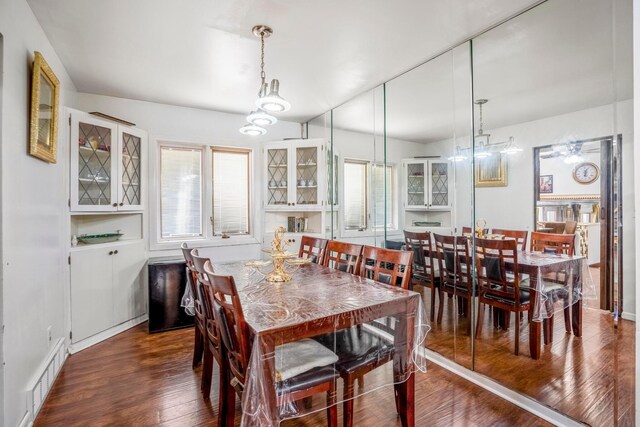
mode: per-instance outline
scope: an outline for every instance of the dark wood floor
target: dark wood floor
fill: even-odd
[[[184,330],[148,335],[144,324],[81,352],[70,356],[35,422],[35,426],[196,426],[215,425],[217,378],[215,374],[211,400],[205,402],[199,391],[200,368],[191,370],[193,330]],[[431,363],[428,372],[417,374],[416,389],[416,426],[448,426],[452,425],[477,426],[549,425],[544,421],[483,389]],[[382,426],[400,426],[396,413],[391,387],[385,387],[356,399],[354,418],[356,425],[371,427]],[[327,423],[323,413],[284,422],[284,426],[323,426]]]
[[[613,328],[613,318],[611,314],[594,308],[585,308],[583,315],[583,336],[579,338],[565,332],[562,312],[557,314],[554,324],[554,342],[550,345],[543,345],[540,360],[534,360],[530,358],[526,315],[521,325],[520,338],[520,356],[514,356],[514,315],[507,331],[493,329],[492,319],[485,317],[481,337],[475,341],[475,370],[494,379],[505,386],[529,396],[576,419],[594,426],[634,425],[635,403],[635,323],[621,319],[617,330]],[[432,324],[432,329],[427,338],[427,347],[471,369],[471,338],[466,334],[467,320],[463,318],[456,324],[457,317],[453,299],[446,298],[442,324]],[[430,290],[417,287],[416,291],[423,292],[425,302],[430,298]],[[592,302],[586,301],[586,307],[598,307],[597,301]]]

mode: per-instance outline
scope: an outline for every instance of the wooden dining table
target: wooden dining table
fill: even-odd
[[[262,274],[240,263],[214,264],[216,273],[233,276],[237,286],[245,319],[254,338],[246,382],[242,398],[242,426],[277,426],[282,420],[301,416],[306,413],[305,407],[297,402],[286,402],[277,392],[276,369],[276,347],[283,344],[330,333],[390,316],[396,318],[394,340],[393,379],[386,380],[389,387],[393,384],[397,394],[402,425],[408,427],[415,425],[414,393],[415,370],[424,368],[423,354],[419,349],[428,329],[422,301],[419,294],[343,272],[314,264],[303,266],[293,273],[291,281],[282,283],[268,283]],[[337,396],[339,404],[342,396]]]

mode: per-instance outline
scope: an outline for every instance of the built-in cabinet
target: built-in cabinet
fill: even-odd
[[[71,210],[75,212],[104,212],[141,210],[144,208],[142,195],[145,177],[143,171],[145,158],[143,154],[147,149],[147,133],[142,130],[109,122],[81,112],[71,112],[70,117],[71,176],[70,203]]]
[[[144,241],[123,241],[106,244],[72,248],[69,259],[71,267],[71,342],[75,343],[142,315],[146,312],[146,300],[144,292],[145,265],[146,261]]]
[[[446,160],[424,159],[407,159],[403,161],[403,176],[404,209],[409,210],[430,210],[434,211],[451,209],[450,163]]]
[[[263,247],[270,248],[275,228],[279,226],[285,227],[290,244],[287,249],[292,252],[298,252],[301,236],[306,235],[325,237],[325,212],[327,208],[327,165],[329,158],[325,150],[326,146],[324,139],[298,139],[276,142],[265,145],[263,154],[264,160],[264,230]],[[298,231],[294,226],[292,231],[291,220],[300,224],[305,224],[306,228]]]

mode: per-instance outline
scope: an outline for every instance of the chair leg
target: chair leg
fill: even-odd
[[[482,328],[483,320],[484,316],[485,304],[481,303],[479,303],[478,310],[478,315],[476,329],[476,338],[480,336]]]
[[[362,375],[357,378],[358,385],[358,389],[364,389],[364,376]]]
[[[195,332],[194,343],[194,351],[192,364],[192,368],[196,368],[200,363],[202,359],[203,355],[204,347],[204,340],[200,328],[197,323],[194,328]]]
[[[327,409],[328,427],[338,427],[337,415],[336,392],[336,381],[333,381],[330,389],[327,393]]]
[[[520,328],[520,324],[517,320],[515,323],[515,355],[518,356],[519,354],[519,342]],[[507,315],[510,320],[510,315],[511,311],[508,311]]]
[[[236,394],[235,390],[231,384],[231,377],[226,383],[226,412],[225,410],[226,415],[225,426],[228,427],[235,427],[235,402]]]
[[[205,399],[208,399],[210,396],[212,377],[213,365],[213,355],[207,344],[204,350],[203,365],[202,369],[201,386],[201,391]]]
[[[443,305],[444,307],[443,301],[444,293],[441,289],[439,292],[440,299],[440,303],[438,309],[438,314],[437,323],[442,323],[443,313]]]
[[[567,333],[571,333],[572,332],[571,323],[570,312],[571,308],[565,301],[565,304],[567,304],[564,309],[564,315],[565,329]]]
[[[343,396],[344,401],[343,408],[343,427],[353,427],[353,414],[354,382],[354,378],[348,375],[348,376],[343,377],[343,385],[344,389]]]
[[[437,289],[435,285],[431,287],[431,302],[430,321],[432,322],[434,321],[435,313],[435,307],[436,293]]]
[[[553,313],[550,317],[543,320],[543,326],[544,344],[546,345],[552,342],[553,340],[554,319],[554,315]]]
[[[472,321],[471,316],[471,304],[469,300],[465,298],[466,303],[465,304],[465,316],[467,320],[467,335],[471,336],[472,333],[471,326]]]
[[[226,403],[228,398],[227,396],[228,392],[228,386],[229,380],[228,376],[227,369],[219,364],[219,385],[218,408],[218,415],[217,426],[223,427],[226,421],[228,412]]]

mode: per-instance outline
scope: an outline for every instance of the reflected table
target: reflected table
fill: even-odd
[[[566,290],[569,294],[568,302],[571,307],[572,331],[575,336],[580,337],[582,333],[582,300],[586,297],[595,293],[589,272],[587,259],[583,256],[570,256],[562,254],[557,254],[533,252],[518,252],[518,273],[529,275],[531,288],[529,312],[529,333],[530,351],[532,359],[540,359],[542,322],[554,315],[553,305],[547,304],[548,294],[546,290],[549,283],[548,277],[553,274],[562,274],[566,279]]]
[[[258,273],[240,263],[227,264],[214,264],[215,273],[233,276],[238,288],[245,319],[254,337],[247,378],[242,399],[242,426],[277,426],[282,420],[303,415],[309,410],[295,402],[285,402],[276,389],[276,346],[364,324],[386,317],[393,317],[395,321],[393,368],[393,378],[386,379],[379,386],[393,384],[398,397],[399,409],[403,426],[414,426],[414,373],[416,369],[424,370],[425,362],[421,349],[428,327],[420,294],[314,264],[304,266],[295,272],[291,281],[283,283],[269,283]],[[368,383],[367,391],[376,387]],[[342,396],[337,396],[339,403]]]

